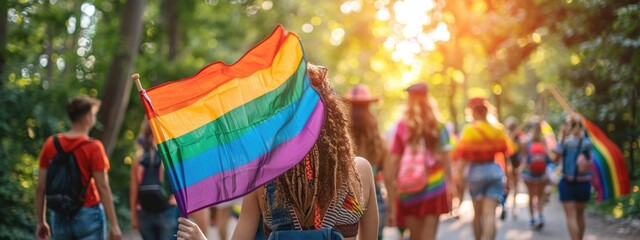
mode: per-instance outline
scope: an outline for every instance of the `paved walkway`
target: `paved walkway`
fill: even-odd
[[[546,222],[545,227],[541,230],[532,230],[529,226],[528,197],[523,188],[519,188],[520,192],[517,196],[515,209],[518,217],[514,219],[510,213],[504,221],[497,219],[497,239],[522,240],[528,240],[569,239],[569,235],[566,228],[566,223],[562,207],[556,194],[552,194],[549,202],[545,206],[545,218]],[[461,215],[459,219],[453,219],[448,216],[442,216],[437,239],[473,239],[472,227],[473,211],[471,203],[466,195],[466,199],[463,203],[460,210]],[[587,228],[585,240],[598,240],[602,239],[611,240],[620,240],[635,239],[614,233],[603,231],[607,223],[600,219],[595,218],[587,213]],[[399,232],[394,228],[386,227],[384,233],[384,240],[400,240]],[[214,227],[210,227],[208,236],[210,240],[220,240],[218,236],[218,230]],[[133,234],[127,234],[124,239],[135,240],[140,240],[139,235]],[[229,229],[229,233],[232,233],[236,224],[235,219],[230,219]],[[510,210],[513,207],[508,204]],[[510,198],[509,204],[513,201]]]

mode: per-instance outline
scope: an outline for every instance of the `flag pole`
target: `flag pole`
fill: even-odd
[[[566,100],[553,85],[551,85],[546,88],[547,91],[551,92],[551,93],[559,104],[560,104],[563,109],[568,115],[572,115],[577,114],[573,109],[568,103]]]
[[[144,91],[144,89],[141,84],[140,81],[140,77],[138,73],[134,73],[136,74],[131,75],[131,79],[134,80],[135,83],[137,88],[138,92]]]

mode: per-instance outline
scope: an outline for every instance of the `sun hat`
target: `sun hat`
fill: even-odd
[[[343,98],[344,101],[354,103],[370,103],[375,102],[379,100],[379,97],[373,97],[370,92],[367,86],[362,84],[359,84],[352,87]]]

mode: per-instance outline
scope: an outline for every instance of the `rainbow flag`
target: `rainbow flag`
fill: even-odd
[[[317,91],[311,86],[304,51],[299,37],[278,26],[270,36],[245,54],[242,58],[232,65],[216,62],[206,66],[192,77],[163,84],[140,92],[143,104],[182,216],[206,207],[240,197],[276,178],[300,162],[310,150],[319,136],[325,114],[324,105]]]
[[[441,164],[437,164],[428,168],[428,183],[426,187],[422,190],[418,192],[414,193],[400,193],[399,196],[400,201],[404,204],[413,204],[421,202],[425,200],[433,198],[445,192],[446,186],[444,176],[444,169]]]
[[[594,177],[592,183],[598,194],[597,199],[601,201],[629,194],[631,189],[628,173],[623,156],[619,148],[593,123],[583,117],[582,122],[588,137],[592,144],[592,150],[594,162]]]

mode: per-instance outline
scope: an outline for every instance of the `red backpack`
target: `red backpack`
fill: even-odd
[[[545,174],[547,165],[547,161],[548,157],[544,144],[540,142],[530,142],[527,148],[528,154],[528,161],[527,161],[530,172],[535,176],[539,176]]]

